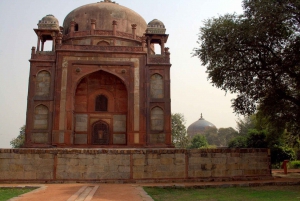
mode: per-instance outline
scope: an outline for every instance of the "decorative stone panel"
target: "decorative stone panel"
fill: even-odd
[[[150,79],[150,94],[151,98],[164,98],[164,92],[163,77],[160,75],[156,73],[157,74],[153,74]]]
[[[116,132],[126,132],[126,115],[114,115],[113,118],[113,131]]]
[[[49,96],[50,92],[50,87],[51,77],[49,72],[45,71],[42,71],[38,73],[36,77],[36,82],[35,95],[38,96],[43,96],[41,97],[47,96],[45,97]]]
[[[113,144],[126,144],[126,134],[113,134]]]
[[[78,132],[82,132],[87,131],[88,117],[88,115],[86,114],[76,114],[75,117],[75,133],[76,131]]]
[[[31,141],[34,143],[48,143],[48,133],[32,133],[31,136]]]
[[[159,107],[154,107],[151,111],[151,123],[150,127],[152,131],[163,131],[164,129],[164,114],[163,110]]]
[[[87,144],[87,134],[75,134],[75,144]]]
[[[165,135],[164,133],[161,133],[157,134],[150,134],[150,143],[156,144],[159,143],[165,143]]]
[[[48,127],[48,108],[46,106],[42,105],[39,105],[35,108],[34,119],[33,125],[34,129],[47,129]]]

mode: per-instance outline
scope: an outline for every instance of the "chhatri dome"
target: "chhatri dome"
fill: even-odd
[[[53,16],[55,15],[49,14],[47,15],[40,20],[39,21],[37,25],[38,25],[38,29],[48,29],[59,30],[59,21]]]
[[[193,137],[197,134],[199,134],[203,133],[205,129],[210,128],[216,128],[216,126],[210,122],[205,120],[202,115],[202,112],[201,115],[200,119],[196,121],[189,126],[187,130],[188,136],[192,138]]]

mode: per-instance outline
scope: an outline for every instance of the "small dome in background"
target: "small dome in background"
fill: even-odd
[[[210,122],[205,120],[202,116],[202,113],[200,119],[190,125],[187,130],[188,136],[191,137],[191,138],[197,134],[199,134],[203,133],[205,129],[210,128],[216,128],[216,126]]]
[[[165,34],[166,30],[164,25],[163,22],[159,21],[161,20],[155,19],[153,20],[152,21],[148,23],[146,33],[151,34]]]
[[[48,15],[47,15],[41,19],[37,25],[38,25],[38,29],[50,29],[57,30],[61,29],[59,27],[59,21],[53,16],[55,15],[50,14]]]

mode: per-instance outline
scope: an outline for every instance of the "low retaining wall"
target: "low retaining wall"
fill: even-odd
[[[195,150],[177,149],[0,149],[0,182],[65,182],[69,181],[86,182],[172,182],[195,181],[216,181],[271,179],[270,156],[267,149],[199,149]]]

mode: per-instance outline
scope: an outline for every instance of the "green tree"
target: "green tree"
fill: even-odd
[[[248,132],[248,134],[246,140],[247,147],[252,148],[267,148],[268,146],[268,142],[267,144],[266,137],[267,131],[265,130],[259,130],[261,131],[254,129],[250,129]]]
[[[19,135],[15,138],[13,138],[10,142],[10,146],[11,144],[12,148],[20,148],[24,146],[25,140],[25,128],[26,126],[25,125],[21,127],[20,130]]]
[[[237,125],[237,130],[239,135],[242,136],[247,136],[249,128],[250,129],[251,129],[255,128],[254,119],[256,119],[252,116],[246,116],[242,119],[240,118],[236,121]]]
[[[294,160],[295,158],[295,153],[293,149],[285,146],[280,146],[276,145],[271,148],[271,163],[275,165],[277,165],[277,167],[281,167],[278,165],[284,160]]]
[[[286,136],[290,136],[286,130],[281,125],[281,128],[273,124],[273,122],[263,115],[262,111],[258,111],[257,113],[248,118],[240,119],[238,123],[238,128],[243,128],[239,130],[243,133],[229,142],[229,148],[269,148],[271,151],[271,163],[279,168],[279,163],[286,159],[293,160],[295,157],[295,151],[289,147],[289,142]],[[247,134],[245,135],[245,131]],[[247,125],[249,126],[242,126]]]
[[[211,81],[213,85],[227,92],[236,93],[237,97],[232,101],[232,105],[236,113],[244,115],[252,114],[259,109],[269,121],[274,122],[274,125],[283,126],[293,135],[300,136],[300,31],[300,0],[243,0],[244,13],[241,15],[233,14],[229,14],[206,20],[204,26],[200,29],[199,40],[200,47],[194,49],[194,56],[198,56],[202,62],[202,64],[207,66],[208,77]]]
[[[228,145],[229,148],[247,148],[247,138],[243,136],[240,136],[236,137],[229,142]]]
[[[186,148],[188,145],[188,140],[186,128],[184,124],[185,124],[185,122],[184,115],[180,113],[176,113],[171,115],[172,137],[172,141],[176,148]]]
[[[215,127],[209,127],[205,128],[205,129],[202,134],[204,135],[209,145],[214,145],[219,146],[220,144],[220,140],[218,134],[218,129]]]
[[[220,140],[220,145],[218,146],[224,146],[222,147],[228,146],[228,143],[237,136],[238,136],[238,132],[234,129],[231,127],[227,128],[219,128],[218,131],[218,136]]]
[[[208,147],[208,143],[204,135],[198,134],[194,136],[191,140],[191,142],[189,146],[190,149],[207,148]]]
[[[209,145],[214,145],[219,147],[223,147],[227,146],[229,141],[238,135],[238,132],[232,128],[231,127],[227,128],[222,128],[218,129],[214,127],[207,127],[203,132],[202,134],[204,135]]]

